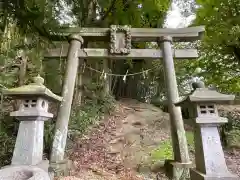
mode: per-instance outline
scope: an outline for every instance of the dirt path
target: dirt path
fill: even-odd
[[[76,139],[72,153],[70,155],[70,159],[74,162],[75,169],[73,169],[72,176],[63,178],[63,179],[82,180],[150,180],[155,179],[156,175],[150,172],[149,167],[151,163],[151,153],[154,149],[159,148],[159,144],[165,140],[169,139],[169,119],[168,114],[163,112],[158,108],[148,104],[144,104],[134,100],[123,100],[118,103],[116,110],[113,115],[107,117],[98,124],[93,127],[89,133],[80,139]],[[228,164],[229,164],[233,172],[240,172],[240,164],[240,160],[233,157],[231,154],[226,154]]]

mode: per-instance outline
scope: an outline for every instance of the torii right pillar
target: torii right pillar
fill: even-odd
[[[177,180],[183,180],[189,177],[189,170],[192,166],[192,162],[190,160],[187,141],[184,126],[181,110],[181,108],[174,105],[174,103],[179,101],[179,97],[178,88],[175,71],[173,57],[171,44],[173,39],[169,36],[164,36],[159,39],[159,41],[163,55],[163,60],[165,80],[167,90],[168,106],[170,116],[171,128],[172,143],[174,155],[174,160],[166,160],[165,165],[166,170],[166,174],[170,179]]]

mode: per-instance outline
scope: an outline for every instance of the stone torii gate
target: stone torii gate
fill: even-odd
[[[61,53],[61,57],[67,57],[67,65],[63,88],[62,94],[63,100],[59,108],[59,109],[51,157],[51,162],[57,163],[64,160],[64,152],[66,144],[68,126],[74,90],[76,76],[79,64],[79,59],[96,58],[122,59],[126,58],[139,59],[155,59],[159,58],[163,59],[165,78],[167,90],[168,104],[171,122],[171,131],[174,155],[174,160],[170,163],[172,170],[171,176],[175,179],[180,179],[178,175],[183,173],[183,169],[189,168],[191,164],[189,156],[183,121],[180,107],[176,107],[174,103],[179,101],[179,95],[178,91],[173,58],[180,59],[193,59],[198,57],[197,49],[172,49],[171,45],[172,41],[177,42],[189,42],[199,40],[204,31],[204,26],[186,28],[172,29],[146,28],[132,28],[128,26],[113,25],[109,28],[75,28],[65,29],[57,33],[52,33],[53,40],[61,41],[68,37],[69,44],[68,48],[59,48],[51,49],[46,53],[45,58],[53,58],[60,57],[60,51]],[[131,49],[131,42],[156,42],[160,44],[161,49]],[[84,40],[90,41],[102,41],[109,42],[110,46],[109,49],[83,48],[82,47]]]

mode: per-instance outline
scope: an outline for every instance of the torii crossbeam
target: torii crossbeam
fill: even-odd
[[[163,28],[165,29],[157,28],[132,28],[128,25],[124,26],[113,25],[109,28],[86,28],[82,27],[82,28],[77,27],[69,28],[63,28],[61,29],[57,32],[51,32],[51,36],[52,40],[59,41],[66,40],[66,36],[67,37],[72,34],[78,34],[86,40],[93,41],[91,42],[98,41],[105,41],[105,42],[109,40],[110,34],[113,30],[114,28],[119,29],[119,27],[127,31],[128,31],[131,36],[131,40],[134,42],[156,42],[158,41],[158,37],[165,36],[171,36],[173,39],[173,41],[180,42],[189,42],[197,40],[199,40],[205,29],[204,26],[191,27],[187,28]]]
[[[120,59],[129,58],[136,59],[143,58],[145,59],[162,58],[163,56],[162,50],[156,49],[131,49],[131,43],[136,41],[141,42],[158,42],[159,38],[166,35],[171,36],[173,40],[178,42],[193,41],[200,39],[202,35],[204,30],[203,26],[187,28],[173,29],[144,28],[131,28],[128,26],[116,26],[114,25],[109,28],[79,28],[63,29],[56,33],[51,33],[52,39],[55,40],[66,40],[69,35],[74,33],[80,35],[84,40],[91,41],[104,41],[110,43],[110,49],[105,49],[91,48],[87,49],[83,48],[78,50],[78,57],[86,59],[89,58],[101,58]],[[172,53],[174,58],[179,59],[190,59],[197,58],[198,54],[196,49],[174,49]],[[61,47],[56,48],[47,50],[45,57],[48,58],[54,58],[59,57],[61,51],[61,57],[66,57],[68,50],[68,44],[62,44]]]
[[[145,59],[153,59],[163,58],[163,54],[162,50],[154,49],[131,49],[131,51],[129,54],[121,55],[122,54],[117,55],[111,54],[108,49],[88,48],[78,49],[78,58],[90,59],[97,58],[121,59],[125,58],[138,59],[140,58]],[[175,49],[177,50],[172,50],[173,57],[177,59],[194,59],[198,57],[198,53],[196,49]],[[67,48],[57,48],[47,51],[47,54],[45,54],[45,58],[56,58],[60,56],[60,53],[62,58],[66,58],[68,52]]]

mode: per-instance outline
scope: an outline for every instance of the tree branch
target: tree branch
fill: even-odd
[[[14,61],[13,63],[5,65],[6,66],[1,66],[0,68],[0,72],[2,72],[6,69],[11,68],[19,68],[19,66],[17,63],[16,65]]]
[[[108,14],[112,12],[115,7],[115,5],[117,1],[118,0],[112,0],[111,4],[108,9],[105,13],[100,20],[96,20],[96,21],[92,23],[98,25],[99,25],[107,18]]]

